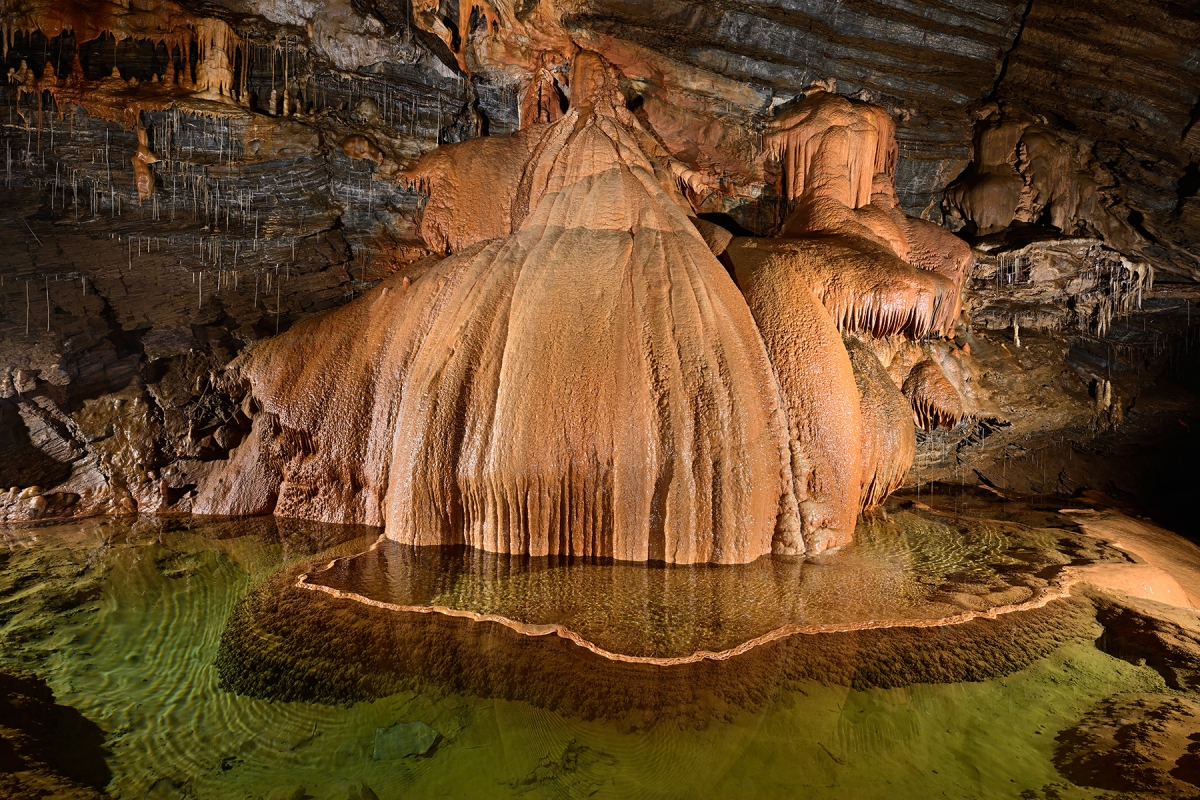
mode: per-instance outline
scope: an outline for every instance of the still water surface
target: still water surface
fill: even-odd
[[[493,622],[391,611],[296,586],[297,578],[380,603],[489,614],[523,625],[558,625],[610,654],[664,659],[733,648],[784,625],[848,627],[939,619],[1029,600],[1051,590],[1061,566],[1124,558],[1070,530],[897,510],[864,523],[856,547],[813,560],[766,559],[743,567],[673,568],[501,558],[457,550],[417,551],[376,543],[377,531],[271,520],[99,521],[0,532],[0,668],[31,671],[47,679],[59,703],[73,707],[104,730],[109,794],[119,798],[255,798],[269,795],[313,798],[540,797],[1102,797],[1103,791],[1070,785],[1054,767],[1055,736],[1104,698],[1120,693],[1167,691],[1160,674],[1098,651],[1099,626],[1071,600],[1053,600],[1036,618],[856,634],[800,633],[722,662],[676,667],[616,663],[555,634],[529,638]]]

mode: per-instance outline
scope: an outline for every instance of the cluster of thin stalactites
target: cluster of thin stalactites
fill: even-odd
[[[945,297],[922,298],[927,302],[919,302],[913,297],[908,304],[900,304],[895,297],[869,293],[856,294],[845,291],[834,291],[818,287],[815,292],[833,319],[839,330],[843,332],[866,333],[876,337],[901,335],[916,339],[922,339],[932,336],[945,336],[952,332],[957,318],[957,308]]]
[[[153,75],[153,81],[165,89],[176,87],[204,98],[248,106],[249,42],[227,22],[219,18],[196,16],[169,2],[155,4],[153,9],[127,11],[120,14],[114,9],[108,16],[69,3],[44,3],[24,15],[9,15],[2,23],[1,36],[5,57],[18,36],[41,32],[48,40],[63,35],[73,35],[79,44],[110,35],[116,41],[131,39],[146,41],[164,49],[168,55],[164,72]],[[53,63],[48,60],[41,76],[10,74],[9,80],[17,83],[18,94],[67,89],[68,99],[90,110],[86,89],[103,89],[106,83],[121,77],[115,65],[112,75],[95,86],[86,87],[77,51],[65,76],[56,75]],[[288,83],[289,48],[277,44],[275,49],[283,54],[282,99],[285,116],[289,105]],[[137,83],[131,80],[124,83],[127,88]],[[196,58],[193,75],[192,55]],[[234,81],[240,70],[240,80]]]

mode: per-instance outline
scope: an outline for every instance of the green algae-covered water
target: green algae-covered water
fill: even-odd
[[[1072,785],[1054,766],[1058,736],[1106,698],[1127,693],[1172,694],[1158,671],[1104,654],[1095,644],[1102,631],[1084,600],[1056,599],[1039,609],[947,626],[796,634],[730,658],[671,667],[613,661],[556,634],[530,636],[496,623],[386,607],[416,604],[581,630],[611,653],[668,656],[733,647],[782,624],[936,619],[1036,597],[1063,565],[1123,557],[1069,531],[905,513],[865,524],[857,549],[816,560],[724,569],[698,568],[656,575],[628,565],[495,562],[478,554],[442,552],[427,558],[376,547],[377,531],[266,520],[104,521],[0,531],[0,669],[29,671],[46,679],[60,704],[74,708],[103,731],[103,762],[89,776],[115,798],[313,798],[836,797],[1106,797],[1104,790]],[[295,585],[300,575],[372,601],[376,606]]]

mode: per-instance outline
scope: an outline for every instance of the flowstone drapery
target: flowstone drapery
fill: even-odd
[[[912,459],[912,417],[902,396],[867,345],[856,345],[857,376],[838,328],[878,335],[948,333],[957,317],[959,284],[969,256],[952,236],[899,213],[890,190],[896,147],[885,113],[838,98],[817,98],[815,117],[779,132],[796,210],[777,240],[737,240],[728,248],[744,298],[714,255],[731,237],[702,236],[679,187],[698,188],[704,179],[675,162],[624,106],[615,70],[599,56],[583,50],[573,56],[570,111],[554,123],[530,126],[509,139],[482,139],[440,148],[400,176],[429,193],[421,230],[432,249],[453,254],[391,279],[345,308],[310,320],[254,350],[236,365],[263,408],[250,438],[202,490],[195,510],[220,514],[267,513],[382,525],[392,539],[413,544],[463,544],[499,552],[593,556],[676,563],[749,561],[767,553],[810,553],[847,543],[863,501],[877,502],[896,486]]]

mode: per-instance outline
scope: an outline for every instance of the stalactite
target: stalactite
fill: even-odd
[[[288,38],[285,36],[283,50],[283,84],[281,114],[285,117],[289,116],[289,79],[288,75],[289,65],[289,53]]]
[[[150,170],[149,165],[159,162],[159,158],[152,153],[148,144],[148,133],[144,127],[137,127],[138,144],[137,149],[132,159],[139,204],[153,194],[155,186],[154,173]]]

